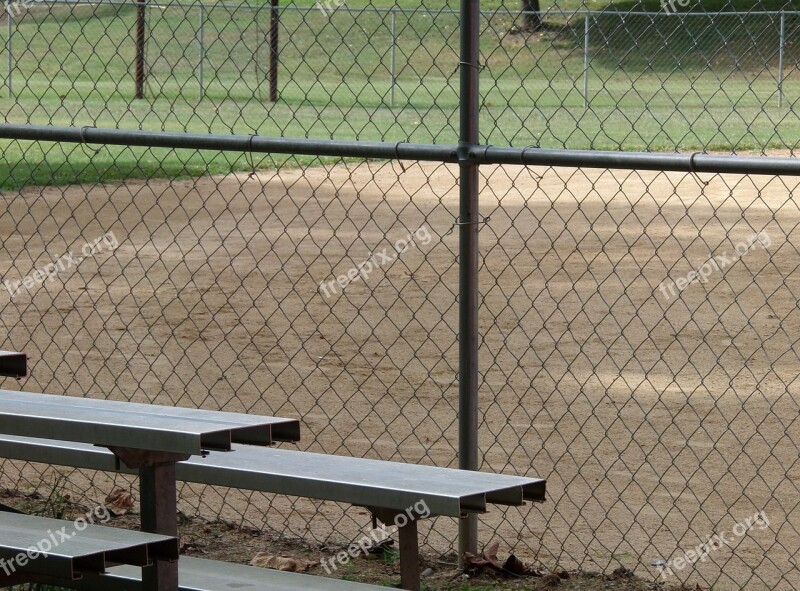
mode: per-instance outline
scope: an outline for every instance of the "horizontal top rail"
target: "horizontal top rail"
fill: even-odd
[[[424,144],[317,139],[211,134],[192,134],[177,132],[46,126],[11,124],[0,124],[0,138],[35,141],[119,145],[162,148],[246,152],[272,154],[296,154],[327,157],[425,161],[455,163],[460,161],[490,164],[666,171],[696,173],[717,173],[800,176],[800,158],[761,156],[728,156],[699,153],[692,154],[579,150],[502,147],[480,145],[462,146],[451,144]]]
[[[175,407],[4,390],[0,390],[0,433],[11,435],[47,434],[59,439],[105,446],[146,450],[177,454],[197,455],[208,449],[228,451],[233,442],[261,445],[270,445],[273,439],[295,441],[299,439],[299,424],[297,420]]]
[[[488,146],[471,148],[469,156],[483,163],[537,165],[544,166],[663,171],[697,173],[769,175],[800,176],[800,158],[787,157],[715,155],[704,153],[681,154],[672,153],[606,151],[523,148],[504,148]]]

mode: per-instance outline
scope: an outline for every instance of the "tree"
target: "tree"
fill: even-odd
[[[540,4],[539,0],[522,0],[523,24],[523,31],[533,32],[542,29],[542,22],[540,12]]]

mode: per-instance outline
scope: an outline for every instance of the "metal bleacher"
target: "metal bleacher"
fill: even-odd
[[[65,522],[0,510],[0,585],[35,581],[91,591],[227,591],[234,588],[255,591],[287,591],[302,588],[311,591],[367,591],[381,587],[306,575],[186,557],[178,559],[176,480],[348,503],[368,508],[376,519],[388,524],[414,507],[425,506],[425,512],[397,523],[400,549],[401,588],[413,591],[420,589],[417,519],[438,516],[462,517],[487,510],[487,504],[513,505],[545,501],[545,480],[532,478],[268,448],[275,441],[297,441],[300,434],[298,420],[161,406],[0,390],[0,458],[140,475],[142,529],[151,534],[93,525],[49,553],[38,552],[32,560],[27,553],[46,532],[63,529]],[[25,369],[9,352],[7,375],[24,375]],[[5,572],[4,560],[20,565],[12,572]],[[45,433],[58,439],[28,436]]]

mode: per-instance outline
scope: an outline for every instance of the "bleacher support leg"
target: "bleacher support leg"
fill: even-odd
[[[175,463],[169,463],[140,468],[141,526],[142,531],[172,536],[177,536],[177,517]],[[178,562],[154,561],[153,565],[142,568],[142,587],[144,591],[178,590]]]
[[[398,525],[401,581],[400,588],[409,591],[420,591],[420,568],[418,538],[418,528],[417,524],[419,517],[409,518],[408,514],[385,509],[369,507],[372,514],[383,523],[387,525],[393,524]],[[403,527],[399,527],[400,517],[404,523]]]
[[[177,537],[177,505],[176,462],[188,459],[187,455],[148,451],[135,449],[110,447],[111,451],[128,467],[138,469],[140,482],[141,531]],[[154,561],[153,565],[142,568],[142,591],[178,591],[178,562]]]
[[[410,591],[420,591],[420,571],[417,520],[410,520],[405,526],[399,528],[399,542],[401,577],[401,588]]]

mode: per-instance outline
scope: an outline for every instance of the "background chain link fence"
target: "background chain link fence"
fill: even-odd
[[[659,576],[651,561],[675,558],[762,510],[769,520],[670,580],[723,588],[796,589],[800,532],[798,497],[798,301],[796,177],[485,164],[481,169],[480,355],[481,469],[548,478],[549,502],[540,506],[491,511],[481,519],[481,542],[497,539],[521,557],[552,568],[610,571],[621,564],[647,579]],[[458,354],[458,165],[434,162],[386,161],[0,139],[2,314],[5,348],[27,351],[32,375],[18,385],[26,390],[298,417],[304,422],[300,449],[447,466],[457,466]],[[333,11],[312,6],[281,6],[277,23],[278,101],[271,99],[272,9],[267,5],[144,4],[143,96],[136,100],[137,5],[103,1],[14,4],[5,15],[6,96],[0,102],[8,123],[435,143],[458,141],[459,17],[454,5],[414,7],[348,3]],[[790,4],[725,5],[719,13],[671,13],[655,3],[616,3],[605,9],[562,0],[543,6],[541,29],[526,32],[516,6],[486,5],[481,20],[481,137],[484,144],[583,149],[743,152],[793,156],[799,130],[798,13]],[[186,513],[226,519],[320,542],[350,541],[369,523],[367,514],[342,505],[184,484],[179,505]],[[71,470],[68,483],[74,493],[99,498],[126,478]],[[44,466],[3,463],[3,486],[38,487],[51,481]],[[429,552],[452,552],[456,522],[442,518],[422,524]],[[50,280],[36,271],[61,259],[64,266]]]
[[[128,1],[12,3],[5,16],[5,105],[7,121],[207,132],[423,142],[454,142],[458,135],[458,12],[452,8],[342,4],[338,9],[289,5],[274,11],[269,5],[143,2],[144,43],[137,44],[137,5]],[[797,102],[800,12],[790,4],[757,3],[739,11],[673,13],[653,4],[623,3],[598,10],[564,1],[544,9],[542,29],[528,33],[521,30],[524,20],[512,7],[498,6],[482,11],[481,128],[487,144],[537,145],[545,148],[766,150],[795,148],[800,127],[792,109]],[[143,100],[135,100],[138,47],[143,62]],[[275,57],[277,102],[271,102],[271,66]]]

